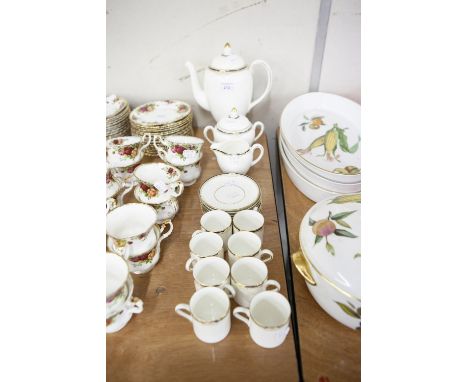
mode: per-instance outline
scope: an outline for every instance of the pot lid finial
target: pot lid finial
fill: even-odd
[[[233,54],[231,46],[229,42],[226,42],[224,46],[222,54],[214,58],[210,65],[210,69],[217,71],[229,72],[234,71],[241,70],[247,67],[244,61],[239,55]]]

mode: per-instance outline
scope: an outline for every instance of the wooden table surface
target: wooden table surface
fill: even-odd
[[[293,277],[297,317],[299,331],[304,381],[328,381],[322,377],[328,377],[329,382],[347,382],[360,381],[360,351],[360,332],[349,329],[332,318],[316,303],[309,291],[303,278],[296,269],[291,261],[293,272]],[[299,249],[299,230],[300,224],[305,214],[315,203],[303,195],[290,180],[282,163],[281,164],[283,185],[290,247],[291,254]]]
[[[298,376],[292,331],[280,347],[273,349],[262,349],[250,339],[247,326],[231,315],[231,330],[226,339],[216,344],[206,344],[195,338],[191,323],[176,314],[173,308],[179,303],[188,303],[194,289],[192,274],[185,271],[184,265],[189,255],[188,245],[192,232],[199,228],[199,222],[202,212],[199,203],[198,190],[203,181],[220,172],[215,157],[209,149],[209,143],[205,143],[201,177],[195,184],[185,189],[179,200],[181,209],[173,220],[174,228],[171,236],[161,243],[161,260],[149,274],[139,276],[133,275],[135,287],[134,294],[145,302],[142,314],[133,316],[130,322],[120,332],[106,335],[107,349],[107,380],[115,382],[176,381],[298,381]],[[249,171],[248,175],[258,182],[262,190],[262,212],[265,217],[264,247],[273,250],[274,259],[268,263],[269,277],[278,281],[281,285],[283,294],[287,296],[275,203],[265,136],[258,141],[265,147],[265,154],[261,161]],[[135,201],[132,192],[127,195],[125,202]],[[323,326],[333,325],[332,320],[321,320]],[[312,298],[303,293],[307,303],[313,303]],[[237,305],[231,300],[231,310]],[[313,321],[318,313],[314,311]],[[199,130],[196,135],[202,136]],[[314,360],[306,356],[309,361]]]

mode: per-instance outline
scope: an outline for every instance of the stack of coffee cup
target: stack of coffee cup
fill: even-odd
[[[268,279],[268,269],[266,263],[273,259],[273,253],[267,249],[262,249],[264,217],[257,211],[247,210],[238,212],[233,219],[226,211],[215,210],[205,213],[200,220],[201,229],[194,232],[189,244],[190,256],[185,265],[186,270],[192,272],[196,291],[188,304],[180,304],[175,307],[176,313],[192,322],[195,336],[202,341],[209,343],[219,342],[227,336],[230,330],[230,297],[240,306],[234,309],[234,316],[249,326],[251,336],[255,343],[266,348],[277,347],[283,343],[289,331],[290,308],[288,300],[279,293],[280,285],[277,281]],[[228,262],[224,258],[224,254],[227,249]]]
[[[133,297],[133,280],[129,273],[127,262],[121,257],[116,254],[108,252],[106,255],[106,333],[112,333],[121,330],[129,321],[133,314],[138,314],[142,312],[143,308],[143,301],[137,297]]]
[[[172,135],[170,136],[157,136],[154,140],[154,146],[160,158],[170,165],[178,168],[181,173],[181,179],[186,187],[193,185],[197,181],[201,174],[201,167],[200,162],[203,154],[202,149],[204,143],[203,139],[191,136],[177,135]]]

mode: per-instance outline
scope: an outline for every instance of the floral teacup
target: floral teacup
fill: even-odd
[[[179,135],[164,136],[166,137],[159,136],[155,137],[154,144],[159,156],[164,160],[176,166],[184,166],[196,163],[200,160],[202,153],[203,139],[191,136]]]
[[[184,166],[177,166],[177,167],[181,172],[181,180],[184,184],[185,188],[192,185],[197,181],[201,174],[202,169],[200,163],[200,159],[199,161],[193,164],[188,165]],[[167,163],[171,164],[170,162]]]
[[[180,196],[182,194],[184,187],[183,182],[179,180],[181,175],[178,169],[169,165],[161,163],[149,163],[140,165],[135,169],[134,174],[135,177],[138,182],[138,186],[134,193],[137,199],[144,203],[151,204],[160,204],[165,202],[172,198]]]
[[[156,223],[157,217],[156,211],[151,207],[145,204],[139,203],[129,203],[114,209],[107,214],[106,219],[106,232],[113,244],[109,247],[118,254],[126,258],[130,257],[132,248],[140,248],[142,252],[146,248],[151,248],[151,244],[146,240],[148,236],[152,231],[154,235],[154,227]]]
[[[150,133],[145,133],[142,137],[136,136],[128,136],[108,139],[106,143],[107,162],[115,167],[124,167],[135,163],[141,159],[147,146],[152,142]]]

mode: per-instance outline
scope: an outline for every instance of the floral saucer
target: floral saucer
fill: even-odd
[[[130,120],[135,123],[145,125],[149,124],[154,125],[161,125],[175,122],[182,119],[192,112],[190,105],[184,102],[175,100],[166,100],[164,101],[157,101],[149,102],[134,109],[130,115]]]

